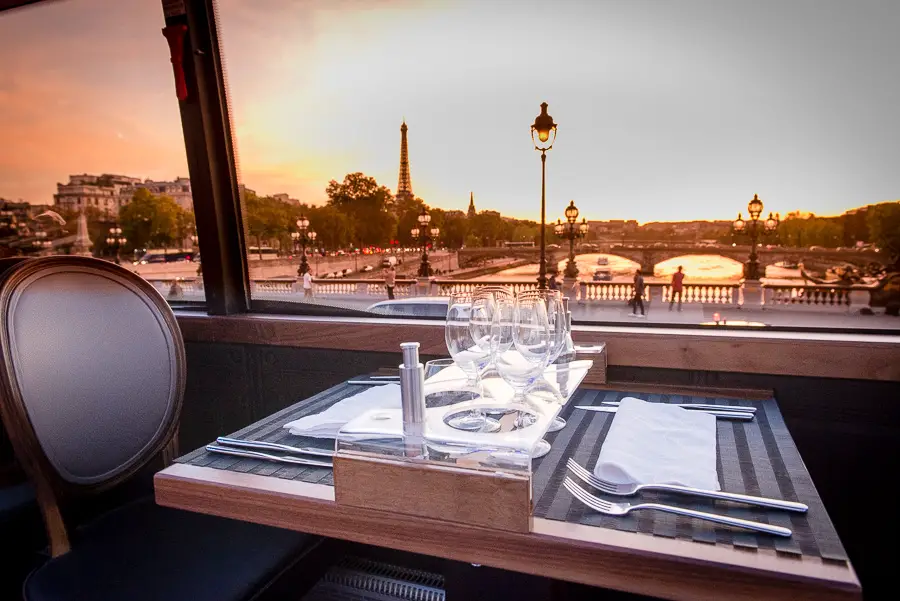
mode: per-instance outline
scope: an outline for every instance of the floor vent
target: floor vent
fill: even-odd
[[[445,601],[444,581],[441,575],[357,557],[345,557],[329,570],[310,592],[303,599],[303,601],[394,601]]]

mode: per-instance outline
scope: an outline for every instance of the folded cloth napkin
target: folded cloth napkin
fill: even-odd
[[[352,396],[339,401],[321,413],[308,416],[287,423],[283,427],[289,429],[291,434],[316,438],[336,438],[341,428],[348,422],[369,410],[374,409],[401,408],[400,384],[373,385]]]
[[[716,468],[716,416],[697,411],[691,411],[670,405],[647,402],[626,396],[621,402],[602,447],[594,472],[601,479],[618,484],[675,484],[709,490],[720,490]]]

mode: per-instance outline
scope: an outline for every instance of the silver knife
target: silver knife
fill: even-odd
[[[755,413],[757,408],[750,406],[732,406],[726,405],[704,404],[682,403],[684,404],[672,404],[662,403],[664,404],[671,405],[691,410],[725,411],[729,411],[745,413]],[[601,405],[610,406],[619,406],[621,402],[619,401],[603,401]]]
[[[732,411],[716,411],[709,410],[701,412],[710,414],[722,419],[741,421],[752,421],[754,417],[753,413],[748,413]],[[577,409],[610,413],[616,413],[619,407],[613,406],[576,406]]]
[[[219,445],[264,451],[277,451],[292,454],[320,456],[323,457],[334,457],[334,451],[326,449],[321,449],[309,447],[301,448],[278,443],[230,438],[228,437],[219,437],[215,440]]]
[[[275,462],[297,465],[302,465],[332,468],[333,466],[331,462],[309,459],[298,457],[273,455],[256,451],[246,450],[215,445],[208,445],[205,447],[208,452],[245,458],[251,458]]]

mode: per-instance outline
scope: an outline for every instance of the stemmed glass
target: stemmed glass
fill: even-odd
[[[561,293],[557,291],[547,290],[528,290],[519,294],[524,297],[537,297],[545,300],[547,307],[548,324],[550,331],[550,338],[552,347],[548,365],[554,363],[561,355],[566,348],[568,336],[568,319]],[[556,415],[547,432],[556,432],[564,428],[566,424],[565,420]]]
[[[451,293],[449,300],[445,331],[445,340],[450,354],[460,369],[465,373],[470,384],[475,385],[481,372],[489,363],[491,355],[491,332],[490,323],[494,316],[485,314],[490,308],[490,304],[480,300],[476,304],[476,295],[469,293]],[[473,327],[473,308],[476,312],[475,322],[482,325],[487,320],[488,328]]]
[[[512,387],[514,394],[512,402],[540,412],[528,399],[525,393],[529,386],[538,380],[549,363],[553,348],[547,310],[548,306],[544,296],[532,294],[520,294],[514,299],[511,325],[500,322],[495,362],[497,370],[502,378]],[[535,447],[532,453],[532,457],[541,457],[549,451],[551,445],[542,439]],[[501,305],[509,303],[505,301]]]

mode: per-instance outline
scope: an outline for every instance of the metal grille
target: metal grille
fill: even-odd
[[[356,557],[346,557],[330,570],[304,598],[303,601],[329,601],[333,599],[351,599],[355,601],[445,601],[444,580],[441,575]]]

